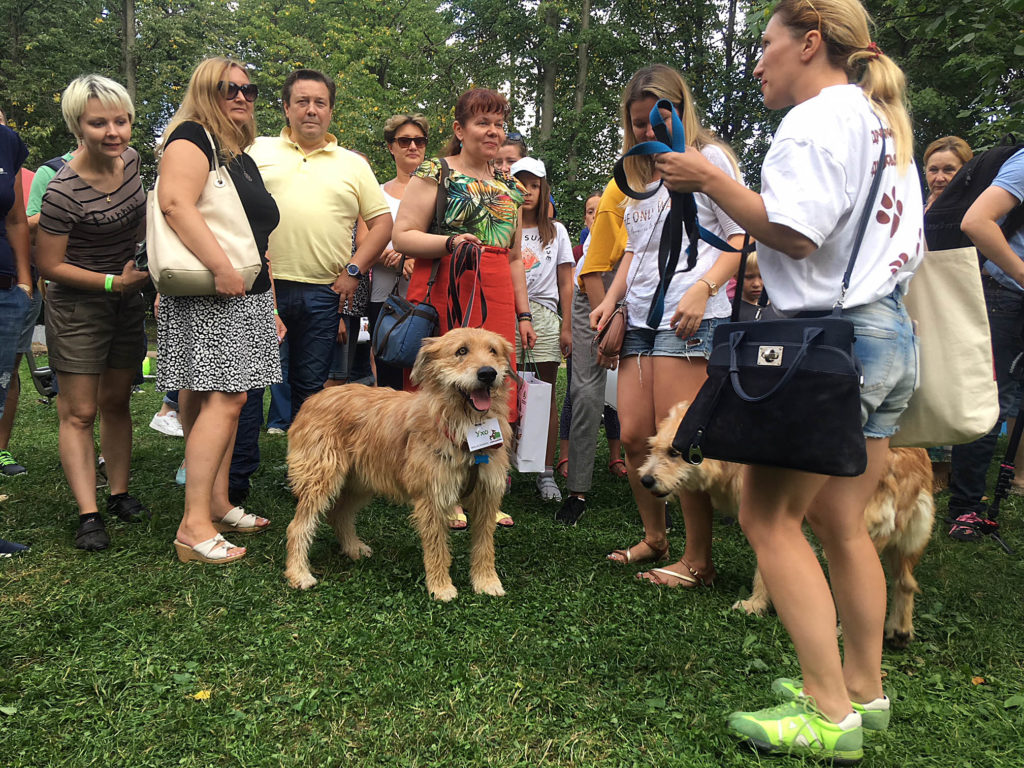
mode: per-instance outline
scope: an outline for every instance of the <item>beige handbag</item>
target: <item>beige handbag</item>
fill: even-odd
[[[972,247],[928,252],[912,279],[905,301],[908,312],[914,321],[919,340],[920,384],[899,422],[899,429],[891,440],[890,445],[924,447],[964,444],[975,440],[991,431],[999,416],[998,392],[994,374],[991,339],[976,250]]]
[[[206,135],[213,149],[214,165],[196,204],[198,210],[235,268],[243,276],[245,291],[249,291],[262,268],[260,256],[245,212],[229,173],[221,163],[211,135],[207,130]],[[216,295],[214,275],[181,240],[177,234],[167,223],[158,203],[159,177],[147,199],[147,248],[151,278],[161,294],[175,296],[201,296]]]

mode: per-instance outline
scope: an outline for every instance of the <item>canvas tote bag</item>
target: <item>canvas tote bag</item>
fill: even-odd
[[[241,274],[247,293],[251,288],[262,268],[260,256],[246,214],[227,169],[221,164],[215,144],[208,130],[204,130],[213,150],[213,165],[196,205],[200,213],[234,267]],[[183,242],[166,221],[158,202],[159,176],[147,198],[147,248],[151,278],[161,294],[175,296],[193,296],[216,295],[214,275]]]
[[[908,312],[914,321],[919,341],[919,384],[899,422],[899,429],[889,442],[893,446],[926,447],[969,443],[990,432],[999,416],[998,391],[994,376],[990,333],[976,249],[970,247],[926,252],[922,263],[913,277],[905,301]]]

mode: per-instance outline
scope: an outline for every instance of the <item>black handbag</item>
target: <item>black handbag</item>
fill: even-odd
[[[371,342],[372,350],[377,360],[391,366],[403,368],[412,368],[424,339],[437,335],[439,328],[439,316],[437,310],[430,302],[430,294],[438,272],[439,260],[435,260],[428,285],[427,293],[423,301],[414,304],[395,290],[388,296],[382,306],[374,328]]]
[[[699,464],[705,457],[734,462],[787,468],[833,476],[856,476],[862,474],[868,465],[861,418],[860,390],[862,382],[861,366],[854,353],[854,324],[841,316],[842,306],[885,165],[885,141],[883,129],[881,152],[837,301],[831,313],[776,320],[737,322],[747,253],[742,256],[731,321],[717,326],[707,369],[708,376],[680,424],[672,444],[690,463]]]
[[[439,270],[440,259],[436,259],[433,264],[426,294],[423,300],[415,304],[399,294],[401,279],[397,280],[394,287],[382,306],[371,337],[371,348],[376,359],[392,367],[412,368],[421,346],[423,339],[436,336],[439,330],[439,316],[437,310],[430,302],[430,295]],[[432,231],[439,233],[447,203],[446,181],[450,171],[448,164],[442,158]],[[403,255],[398,271],[401,276],[406,256]]]

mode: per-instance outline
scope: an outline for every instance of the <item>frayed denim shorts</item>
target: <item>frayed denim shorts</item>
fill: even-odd
[[[861,390],[861,406],[864,435],[874,438],[889,438],[897,431],[897,423],[917,386],[919,373],[918,343],[900,291],[899,287],[891,294],[868,305],[843,310],[842,315],[853,322],[855,330],[854,352],[862,364],[863,382]]]
[[[701,358],[706,360],[710,356],[714,331],[720,320],[716,318],[705,318],[700,324],[695,334],[686,338],[679,338],[673,329],[658,330],[646,328],[627,328],[619,358],[641,355],[686,358]]]

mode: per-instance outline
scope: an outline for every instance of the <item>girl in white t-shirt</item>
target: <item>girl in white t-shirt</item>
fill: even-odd
[[[903,289],[921,259],[922,196],[912,158],[912,132],[904,101],[904,75],[870,38],[867,13],[857,0],[780,0],[763,35],[763,55],[754,71],[769,109],[792,108],[783,119],[762,167],[761,194],[747,189],[694,152],[662,154],[655,165],[671,189],[707,193],[758,241],[759,264],[772,302],[781,313],[830,309],[837,299],[861,211],[868,205],[872,211],[842,312],[856,325],[856,353],[865,370],[861,401],[868,456],[867,471],[857,478],[828,477],[790,470],[757,466],[745,467],[740,522],[757,555],[759,567],[781,619],[793,639],[803,675],[802,683],[783,679],[772,687],[790,702],[774,709],[734,713],[728,722],[734,731],[757,747],[771,751],[795,751],[854,762],[862,756],[862,728],[881,729],[888,725],[889,701],[883,694],[880,669],[886,602],[884,575],[864,522],[864,510],[885,469],[890,438],[914,388],[917,372],[916,341],[902,301]],[[827,553],[831,587],[800,528],[807,519]],[[868,199],[883,136],[879,120],[885,125],[886,158],[878,199]],[[836,608],[843,627],[844,658],[840,658],[836,635]]]
[[[653,329],[645,322],[659,276],[658,253],[661,232],[669,211],[669,194],[663,189],[649,199],[628,202],[623,214],[629,242],[606,297],[590,315],[591,327],[602,328],[624,296],[629,321],[618,364],[618,409],[629,479],[644,527],[643,541],[612,553],[607,558],[622,564],[664,560],[668,553],[664,501],[642,486],[637,471],[649,454],[648,440],[675,403],[693,399],[706,377],[706,363],[715,324],[730,311],[725,291],[718,291],[737,272],[739,255],[721,252],[701,241],[696,266],[687,273],[685,251],[666,293],[664,312]],[[688,86],[677,71],[665,65],[654,65],[636,72],[623,93],[624,152],[641,142],[655,139],[648,114],[659,99],[672,101],[680,115],[688,144],[731,179],[740,175],[731,150],[701,126]],[[712,510],[708,494],[685,492],[679,495],[686,528],[685,552],[678,562],[637,575],[652,583],[672,587],[708,586],[716,579],[711,553]],[[695,196],[701,224],[736,247],[742,244],[741,228],[704,194]],[[653,188],[658,176],[650,157],[629,157],[624,165],[632,189]]]
[[[517,332],[517,366],[521,371],[535,365],[540,379],[552,385],[548,435],[544,471],[537,477],[537,488],[543,500],[561,501],[561,493],[554,479],[553,468],[558,426],[555,386],[557,372],[563,357],[571,353],[571,311],[573,271],[574,264],[571,242],[564,226],[550,218],[548,204],[550,189],[543,162],[536,158],[525,157],[512,164],[511,173],[525,186],[526,194],[521,211],[522,222],[521,251],[533,326],[537,334],[536,343],[531,350],[524,351]],[[561,318],[558,312],[560,304],[562,309]]]

